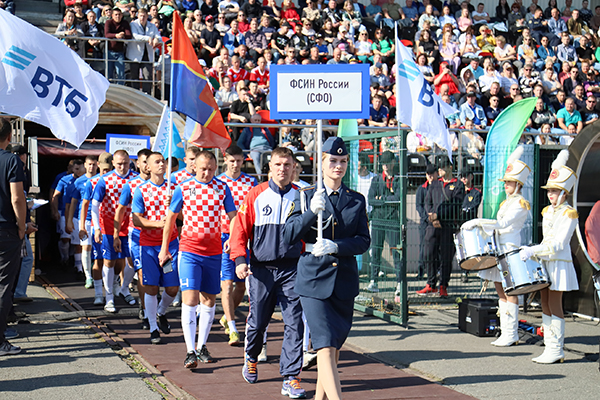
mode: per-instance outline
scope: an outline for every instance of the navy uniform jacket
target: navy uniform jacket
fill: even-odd
[[[339,200],[335,211],[327,194],[323,214],[324,228],[323,237],[334,241],[338,247],[338,253],[334,255],[327,255],[320,257],[316,257],[307,252],[301,255],[298,265],[296,284],[294,290],[300,295],[320,299],[328,299],[333,293],[341,300],[351,299],[359,294],[359,281],[356,261],[354,256],[365,253],[370,245],[370,237],[364,196],[342,184],[339,190]],[[317,236],[317,216],[310,209],[310,201],[316,189],[313,185],[302,189],[297,192],[293,207],[285,226],[285,240],[291,245],[303,241],[309,244],[315,244]],[[305,196],[305,203],[306,211],[302,212],[300,196]],[[333,216],[331,223],[327,226],[326,221]]]
[[[474,187],[469,189],[465,188],[465,196],[462,205],[462,221],[468,221],[477,217],[478,208],[481,203],[482,199],[482,194],[480,190]]]
[[[460,221],[460,215],[465,191],[463,183],[455,178],[452,178],[449,182],[445,182],[441,179],[432,183],[427,193],[425,200],[425,208],[427,213],[436,213],[443,227],[449,227],[456,228]]]
[[[416,193],[416,209],[419,215],[420,219],[420,225],[426,225],[428,220],[428,215],[425,209],[425,200],[427,193],[429,190],[430,185],[427,180],[423,185],[419,186]]]

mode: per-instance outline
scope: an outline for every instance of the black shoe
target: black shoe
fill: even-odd
[[[184,367],[190,369],[196,368],[197,366],[197,357],[196,353],[192,351],[192,352],[187,353],[184,363]]]
[[[151,332],[151,338],[150,340],[152,344],[160,344],[161,342],[161,338],[158,329]]]
[[[164,334],[168,334],[171,332],[171,328],[167,319],[165,315],[158,315],[157,323],[159,328]]]
[[[211,363],[214,361],[209,352],[206,346],[204,344],[198,353],[197,356],[198,361],[202,362],[203,363]]]
[[[149,330],[150,328],[149,322],[147,318],[143,318],[142,321],[141,328],[144,330]]]

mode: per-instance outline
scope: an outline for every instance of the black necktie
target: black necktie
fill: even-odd
[[[329,196],[331,202],[334,208],[336,209],[339,198],[339,192],[335,191],[333,191]]]

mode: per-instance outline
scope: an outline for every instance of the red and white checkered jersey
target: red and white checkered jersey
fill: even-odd
[[[222,254],[221,239],[220,219],[222,207],[227,212],[236,211],[230,189],[225,183],[215,178],[208,183],[201,183],[195,178],[186,181],[179,185],[174,192],[170,208],[175,213],[183,212],[183,224],[180,242],[180,250],[206,256]]]
[[[89,200],[91,202],[93,191],[95,187],[99,180],[102,176],[101,174],[98,174],[93,177],[89,179],[88,184],[91,188],[90,196],[86,199]],[[91,224],[92,228],[96,228],[94,226],[93,220],[92,218]],[[90,202],[89,209],[90,211],[91,209],[91,204]],[[88,213],[90,212],[89,210]]]
[[[186,168],[184,168],[180,170],[173,173],[172,173],[171,177],[173,182],[173,179],[176,183],[178,185],[187,180],[193,177],[194,177],[194,175],[188,172]]]
[[[131,199],[132,197],[133,199],[133,195],[138,186],[145,182],[139,175],[129,180],[127,184],[130,190]],[[133,218],[130,218],[129,227],[132,228],[137,229],[141,229],[139,227],[135,227],[133,223]]]
[[[170,190],[168,189],[166,180],[159,186],[149,180],[139,185],[133,195],[132,208],[132,212],[138,214],[150,221],[159,221],[166,218],[168,208],[166,205],[165,199],[174,191],[177,186],[175,182],[171,182]],[[140,246],[160,246],[162,243],[163,229],[141,229],[140,236]],[[175,225],[173,225],[169,242],[177,238],[178,233]]]
[[[102,234],[113,235],[114,231],[114,221],[119,200],[120,195],[124,185],[132,178],[138,174],[130,170],[123,178],[117,174],[115,170],[104,175],[98,182],[94,190],[94,195],[93,199],[101,202],[99,210],[100,226]],[[131,211],[131,207],[127,207],[119,232],[119,236],[127,236],[130,216]]]
[[[230,190],[235,204],[236,210],[238,210],[251,188],[257,185],[257,179],[244,173],[243,173],[236,179],[231,178],[224,173],[218,176],[218,179],[226,183]],[[230,220],[223,209],[221,220],[221,233],[229,233],[229,228]]]

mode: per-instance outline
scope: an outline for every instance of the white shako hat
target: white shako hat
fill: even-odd
[[[574,171],[570,168],[566,166],[569,157],[569,153],[567,149],[562,149],[557,157],[553,162],[551,166],[551,172],[546,185],[541,187],[544,189],[556,189],[563,190],[567,193],[569,193],[573,187],[577,177]]]
[[[519,183],[523,186],[527,179],[532,169],[524,162],[520,160],[524,150],[523,146],[517,146],[516,148],[507,160],[507,167],[505,171],[504,176],[500,181],[513,181]]]

